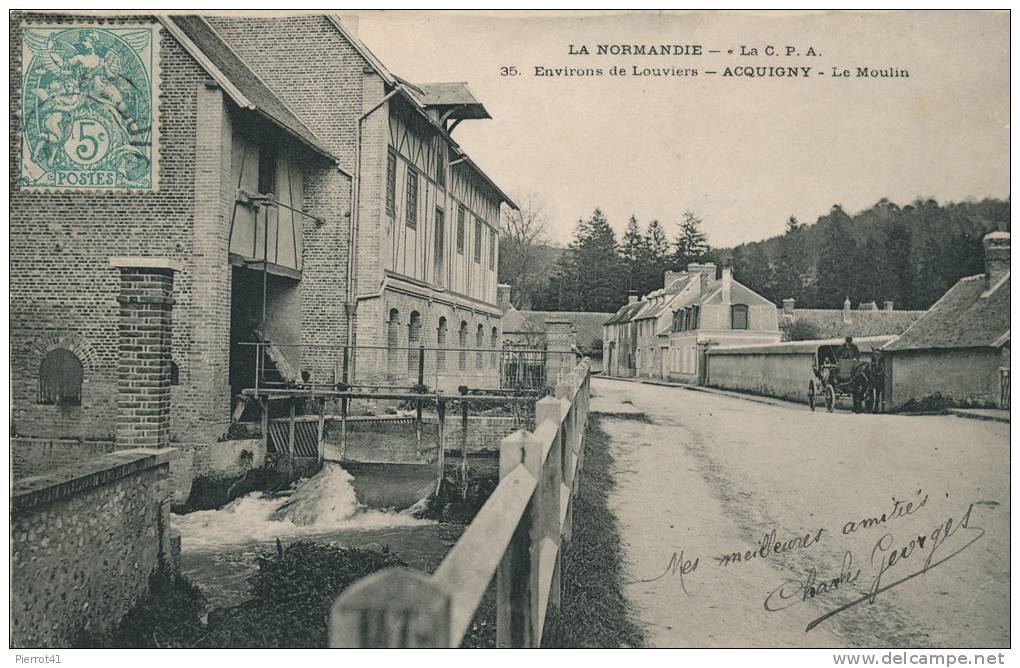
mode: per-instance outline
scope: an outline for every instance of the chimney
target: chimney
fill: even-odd
[[[638,302],[638,294],[636,290],[630,290],[628,293],[628,304],[632,304]]]
[[[700,275],[700,288],[702,296],[706,293],[709,282],[715,279],[716,264],[712,263],[688,263],[687,268],[688,272],[691,276]]]
[[[842,316],[842,320],[845,324],[851,322],[851,303],[848,296],[847,296],[843,304]]]
[[[791,298],[787,298],[782,300],[782,311],[784,316],[793,316],[795,307],[795,299]]]
[[[731,301],[732,269],[728,266],[724,266],[722,270],[722,288],[721,299],[724,304],[729,304]]]
[[[1010,270],[1010,234],[1006,232],[993,232],[986,235],[983,240],[986,281],[986,287],[990,288],[996,285]]]
[[[512,308],[511,299],[512,287],[507,284],[497,284],[497,306],[502,311],[507,311]]]
[[[894,309],[894,302],[890,300],[887,300],[883,302],[883,310],[888,311],[893,311]]]

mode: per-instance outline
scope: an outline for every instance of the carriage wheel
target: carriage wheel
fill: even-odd
[[[878,413],[878,407],[877,392],[875,388],[871,387],[866,390],[864,398],[864,407],[867,413]]]
[[[809,406],[811,411],[814,412],[816,407],[816,388],[815,383],[813,380],[809,382],[808,395],[808,400]]]
[[[836,400],[835,391],[831,385],[827,385],[825,389],[825,402],[826,408],[828,412],[833,412],[835,407]]]

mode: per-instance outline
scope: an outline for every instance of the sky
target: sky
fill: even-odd
[[[358,16],[358,35],[392,72],[412,82],[465,81],[494,118],[463,121],[452,136],[504,191],[521,200],[533,195],[549,215],[548,238],[557,243],[569,243],[577,221],[599,206],[619,233],[632,213],[643,224],[657,218],[672,236],[686,209],[700,217],[712,246],[724,247],[781,234],[790,215],[811,223],[837,203],[852,214],[884,197],[902,205],[924,196],[943,202],[1009,196],[1009,18],[1006,12],[781,13],[735,12],[668,13],[364,12]],[[535,67],[609,68],[613,66],[697,68],[697,77],[536,77]],[[609,44],[701,44],[704,56],[569,55],[568,48]],[[723,77],[703,73],[741,66],[812,67],[808,79]],[[907,69],[911,76],[882,79],[827,76],[834,67],[856,71],[857,67]],[[760,55],[766,45],[795,47],[798,57]],[[738,56],[741,46],[758,48],[759,56]],[[517,66],[519,77],[501,76],[501,67]],[[804,55],[811,46],[819,56]]]

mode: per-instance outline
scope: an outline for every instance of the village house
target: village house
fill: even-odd
[[[784,341],[839,338],[850,336],[856,338],[895,335],[901,334],[923,315],[925,311],[911,310],[895,310],[893,301],[884,301],[881,308],[874,302],[860,303],[857,309],[853,309],[849,298],[845,299],[842,309],[811,309],[797,308],[794,298],[782,299],[782,305],[779,310],[779,325]]]
[[[12,432],[23,437],[88,439],[196,451],[194,476],[222,461],[238,393],[255,382],[255,342],[269,343],[264,364],[288,381],[339,380],[342,346],[374,346],[370,353],[352,355],[345,377],[365,382],[412,378],[418,359],[400,348],[424,346],[490,350],[499,346],[501,314],[495,303],[500,207],[513,204],[449,136],[459,122],[489,116],[464,83],[415,86],[391,74],[338,18],[321,15],[267,18],[175,16],[86,17],[20,13],[11,20],[11,89],[26,92],[12,96],[11,265]],[[53,95],[76,101],[74,83],[52,66],[77,50],[84,66],[115,53],[134,78],[131,90],[90,69],[91,84],[103,99],[89,105],[90,126],[74,126],[64,148],[46,133],[67,123],[37,101]],[[131,376],[140,367],[125,366],[124,351],[148,354],[125,344],[124,309],[139,299],[165,301],[168,359],[156,361],[152,378]],[[488,385],[496,380],[497,355],[434,353],[430,370]],[[135,138],[114,147],[123,152],[108,172],[90,175],[69,170],[61,148],[91,159],[120,136]],[[130,391],[170,383],[169,395],[143,404],[131,401]],[[162,289],[164,296],[137,296],[132,280]],[[141,423],[128,441],[123,424]]]
[[[699,383],[702,354],[707,347],[715,345],[747,345],[779,342],[779,336],[775,305],[732,278],[731,268],[724,267],[718,279],[714,263],[691,263],[685,272],[665,272],[664,287],[637,301],[636,296],[606,323],[604,336],[607,374],[625,377],[634,376]]]
[[[1006,408],[1010,406],[1010,235],[1006,232],[993,232],[984,237],[985,270],[982,274],[961,279],[919,319],[883,349],[887,370],[886,407],[892,409],[938,397],[949,404]]]

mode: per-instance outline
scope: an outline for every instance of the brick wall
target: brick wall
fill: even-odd
[[[347,172],[354,172],[355,134],[357,118],[362,114],[361,85],[365,61],[323,16],[255,17],[211,17],[209,23],[340,160],[340,166]],[[346,296],[351,216],[351,179],[337,168],[306,170],[303,195],[305,210],[323,221],[319,224],[305,217],[302,222],[304,251],[301,292],[301,343],[335,347],[345,343],[348,324],[344,306]],[[306,350],[301,367],[311,369],[317,377],[332,373],[332,366],[319,363],[324,356]]]
[[[16,438],[10,438],[12,476],[17,479],[37,475],[49,470],[85,461],[103,454],[108,454],[118,449],[116,443],[111,440],[97,441],[93,440]]]
[[[24,192],[16,188],[20,155],[20,94],[11,95],[10,209],[10,265],[12,395],[14,428],[21,435],[57,437],[109,437],[114,433],[117,353],[118,271],[107,262],[113,255],[148,255],[184,259],[185,269],[177,276],[174,333],[174,359],[180,368],[181,386],[175,389],[174,400],[181,414],[205,410],[211,397],[194,386],[193,371],[212,361],[193,357],[193,315],[207,289],[197,286],[191,258],[207,252],[206,241],[193,234],[195,212],[197,96],[209,77],[165,30],[160,39],[161,86],[159,192],[145,194]],[[37,403],[39,365],[48,348],[69,347],[83,361],[83,393],[81,406],[41,405]],[[22,22],[87,20],[87,17],[28,14],[13,14],[10,29],[10,84],[12,92],[20,89]],[[112,23],[151,20],[146,17],[107,20]]]
[[[28,477],[15,482],[12,492],[11,533],[11,647],[58,648],[70,646],[83,630],[99,633],[113,628],[148,587],[148,578],[162,564],[171,561],[171,538],[169,530],[169,450],[125,450],[54,471],[45,476]]]

